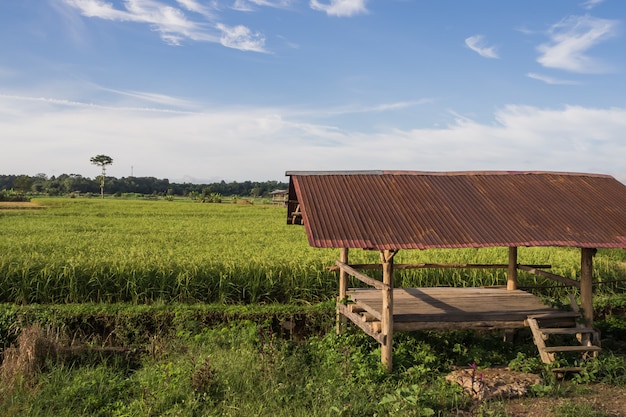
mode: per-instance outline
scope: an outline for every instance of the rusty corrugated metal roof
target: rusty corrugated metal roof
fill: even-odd
[[[506,246],[553,246],[599,248],[626,248],[626,186],[610,176],[594,174],[545,172],[443,172],[389,171],[306,172],[286,172],[290,176],[288,222],[303,220],[311,247],[331,248],[414,249]],[[294,213],[299,205],[301,216]]]

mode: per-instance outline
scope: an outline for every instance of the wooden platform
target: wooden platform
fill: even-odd
[[[393,329],[400,331],[435,329],[510,329],[526,327],[528,316],[532,316],[555,320],[570,318],[577,314],[550,307],[543,303],[540,298],[524,291],[518,290],[509,291],[504,288],[465,288],[435,287],[433,288],[401,288],[393,290]],[[377,333],[376,324],[382,320],[382,302],[381,291],[376,289],[365,288],[347,290],[348,305],[340,305],[340,311],[363,329],[366,322],[369,332]]]

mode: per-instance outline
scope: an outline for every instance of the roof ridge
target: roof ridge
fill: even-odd
[[[285,176],[291,176],[340,175],[403,175],[446,176],[459,176],[516,175],[550,175],[571,176],[586,177],[609,178],[614,178],[613,176],[606,174],[578,172],[546,171],[530,171],[508,170],[487,170],[465,171],[425,171],[403,170],[340,170],[336,171],[286,171]]]

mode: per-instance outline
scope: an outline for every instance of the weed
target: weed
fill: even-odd
[[[214,401],[218,399],[220,393],[219,386],[216,376],[216,371],[211,364],[209,356],[199,365],[194,365],[194,370],[191,376],[191,386],[196,397],[204,401]]]
[[[400,387],[392,393],[387,394],[380,400],[378,404],[384,407],[388,411],[389,415],[416,416],[421,416],[426,417],[435,415],[435,410],[427,406],[420,405],[420,399],[422,391],[421,387],[417,385],[412,385],[409,387]]]
[[[56,355],[59,348],[58,338],[50,330],[45,331],[40,327],[36,325],[24,329],[17,339],[17,346],[12,346],[4,351],[4,358],[0,366],[0,380],[3,386],[9,389],[23,385],[27,386],[32,385],[37,374],[40,371],[47,359]]]

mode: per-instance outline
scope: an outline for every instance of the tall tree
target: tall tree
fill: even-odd
[[[22,194],[25,194],[32,189],[33,182],[28,175],[22,175],[18,177],[17,177],[14,182],[14,187],[16,190]]]
[[[101,191],[101,197],[104,198],[104,189],[106,170],[106,166],[113,164],[113,159],[109,156],[100,154],[89,159],[92,164],[100,166],[102,170],[101,175],[100,187]]]

